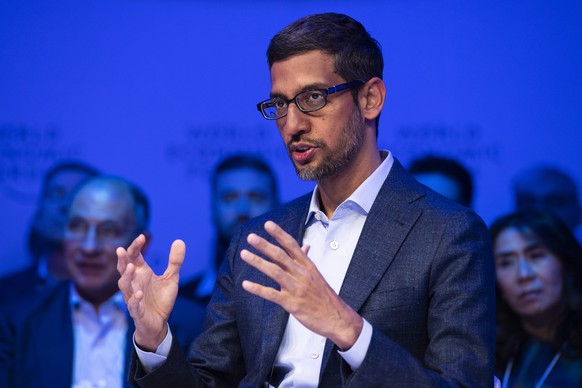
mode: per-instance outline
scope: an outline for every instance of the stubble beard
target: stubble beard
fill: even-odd
[[[359,151],[364,140],[364,129],[362,125],[361,115],[359,109],[355,109],[346,125],[340,131],[338,140],[341,148],[336,151],[331,151],[323,140],[310,140],[309,142],[317,147],[322,151],[323,155],[321,162],[317,165],[312,166],[308,165],[304,166],[300,166],[294,163],[297,176],[301,179],[307,181],[319,181],[334,176],[343,170],[351,161]],[[291,157],[291,149],[288,147],[289,156]]]

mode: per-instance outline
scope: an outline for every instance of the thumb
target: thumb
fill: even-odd
[[[182,265],[185,257],[186,249],[185,243],[181,240],[175,240],[172,244],[170,251],[168,265],[163,277],[179,277],[179,272]]]

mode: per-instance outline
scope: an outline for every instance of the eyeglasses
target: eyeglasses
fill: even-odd
[[[288,112],[288,107],[291,102],[295,103],[299,110],[305,113],[312,112],[319,110],[326,106],[327,102],[327,96],[334,93],[361,85],[365,82],[357,80],[324,89],[318,89],[308,90],[301,92],[294,97],[288,100],[280,97],[277,97],[263,101],[257,104],[257,108],[262,114],[265,119],[270,120],[276,120],[285,117]]]
[[[86,241],[89,235],[97,242],[101,244],[117,245],[117,246],[125,244],[126,241],[130,240],[133,235],[137,235],[137,232],[133,232],[134,228],[128,228],[116,222],[110,221],[98,222],[94,223],[80,217],[73,217],[67,224],[65,232],[65,238],[69,240],[80,241]]]

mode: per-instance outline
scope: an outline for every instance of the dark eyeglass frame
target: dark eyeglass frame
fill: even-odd
[[[364,84],[364,81],[356,80],[337,85],[326,89],[311,89],[302,91],[292,98],[287,100],[279,97],[277,100],[283,100],[287,105],[287,110],[291,102],[295,104],[301,112],[308,113],[317,111],[323,108],[327,105],[327,99],[328,95],[362,85]],[[305,109],[301,107],[297,100],[300,95],[311,92],[316,92],[314,91],[321,92],[324,100],[324,102],[322,106],[315,109]],[[286,116],[287,116],[287,113],[278,117],[269,117],[265,111],[265,106],[269,104],[268,108],[274,106],[273,99],[267,99],[257,104],[257,108],[264,118],[268,120],[277,120]]]

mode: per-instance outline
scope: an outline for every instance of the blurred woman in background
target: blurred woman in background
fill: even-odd
[[[497,375],[502,381],[502,387],[582,387],[582,248],[570,230],[557,219],[549,214],[538,212],[518,212],[497,219],[490,228],[494,250],[497,286]]]

